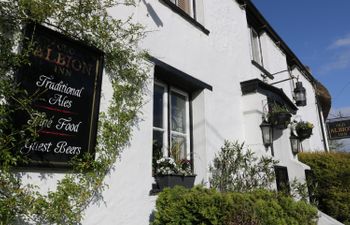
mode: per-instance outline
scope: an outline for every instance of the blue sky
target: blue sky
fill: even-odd
[[[332,109],[330,117],[334,117],[340,110],[343,116],[350,116],[350,0],[337,0],[333,1],[321,0],[269,0],[251,0],[274,29],[304,64],[310,67],[315,78],[325,85],[330,92],[332,97]]]

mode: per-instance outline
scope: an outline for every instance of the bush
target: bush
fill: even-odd
[[[165,189],[159,196],[156,203],[156,207],[155,218],[151,225],[179,224],[222,225],[277,225],[281,224],[296,225],[312,225],[316,224],[317,216],[317,209],[303,201],[294,201],[291,197],[287,197],[272,191],[262,190],[257,190],[253,192],[243,193],[231,192],[221,193],[213,189],[208,189],[201,187],[196,187],[192,189],[187,189],[178,186],[172,189]]]
[[[350,225],[350,153],[334,152],[332,153],[305,153],[299,154],[299,160],[310,166],[312,170],[312,179],[309,180],[309,186],[314,188],[312,191],[317,203],[319,209],[325,213],[335,218],[345,224]]]
[[[275,179],[274,167],[278,162],[272,159],[271,157],[263,156],[259,158],[255,156],[253,152],[249,149],[245,149],[244,144],[239,144],[237,141],[233,142],[225,141],[224,145],[215,157],[213,161],[213,165],[210,166],[209,170],[211,174],[210,183],[211,187],[221,191],[230,191],[245,192],[257,189],[268,188]]]

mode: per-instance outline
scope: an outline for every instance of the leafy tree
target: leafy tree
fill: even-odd
[[[311,167],[312,172],[309,180],[308,181],[308,186],[313,188],[313,196],[317,202],[318,208],[325,213],[335,218],[346,225],[350,225],[350,153],[340,152],[325,153],[323,152],[316,152],[314,153],[303,153],[299,154],[299,160]]]
[[[244,148],[244,144],[239,144],[237,141],[233,142],[225,141],[224,145],[214,159],[213,162],[209,169],[212,176],[210,179],[210,186],[217,189],[220,191],[230,191],[245,192],[261,188],[268,188],[275,179],[274,166],[278,163],[270,157],[263,156],[260,158],[255,157],[252,151]]]
[[[112,167],[122,149],[127,145],[130,138],[133,125],[137,122],[137,115],[142,104],[142,97],[147,71],[144,61],[145,53],[137,49],[137,43],[143,36],[143,31],[140,25],[131,23],[131,19],[124,21],[113,18],[107,12],[108,8],[117,7],[121,4],[132,5],[133,0],[118,1],[106,0],[4,0],[0,2],[0,131],[0,224],[26,223],[45,224],[79,224],[83,217],[85,207],[103,191],[106,186],[103,181],[104,177]],[[30,44],[27,48],[19,50],[23,39],[22,29],[27,22],[39,23],[59,31],[67,36],[98,48],[105,53],[105,71],[112,85],[113,95],[107,112],[100,115],[98,135],[98,143],[96,149],[96,160],[90,160],[94,156],[86,154],[83,159],[78,159],[72,162],[74,173],[66,174],[62,180],[58,181],[56,191],[50,191],[46,194],[40,193],[37,186],[23,184],[20,176],[12,170],[23,157],[13,154],[13,150],[23,145],[23,141],[29,137],[35,138],[37,129],[35,124],[17,129],[12,126],[11,113],[16,110],[25,110],[33,117],[38,116],[37,112],[31,108],[31,101],[37,96],[26,96],[24,91],[18,89],[14,81],[14,75],[17,69],[28,62],[27,58],[32,49]],[[24,97],[18,98],[20,92]]]

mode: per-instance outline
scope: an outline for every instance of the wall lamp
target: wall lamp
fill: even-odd
[[[294,135],[291,135],[290,138],[291,148],[293,153],[296,154],[300,152],[300,141],[298,137]]]
[[[295,98],[297,107],[298,106],[306,106],[306,89],[302,86],[302,82],[298,82],[300,81],[296,82],[296,88],[294,90]]]
[[[264,120],[263,120],[261,124],[260,123],[260,127],[262,132],[263,143],[266,148],[267,148],[267,147],[272,145],[272,125]]]
[[[275,82],[269,84],[272,85],[284,82],[290,80],[295,79],[297,80],[296,85],[296,86],[293,92],[294,92],[294,97],[297,106],[306,106],[307,103],[306,98],[306,89],[303,87],[302,82],[298,81],[298,78],[292,75],[290,76],[292,77]],[[283,70],[273,74],[271,75],[275,75],[279,73],[289,71],[287,70]]]

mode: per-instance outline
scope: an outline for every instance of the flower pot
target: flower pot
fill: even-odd
[[[160,190],[162,190],[167,187],[171,188],[177,185],[184,186],[182,187],[188,188],[192,188],[194,184],[194,182],[196,175],[185,175],[187,176],[181,175],[158,175],[154,177],[156,181]]]
[[[286,129],[288,125],[290,122],[291,114],[287,112],[281,112],[277,113],[273,113],[271,114],[269,119],[271,123],[275,128],[282,129]]]
[[[307,128],[309,129],[298,129],[296,130],[297,134],[300,139],[306,139],[310,138],[310,137],[312,133],[312,128]]]

